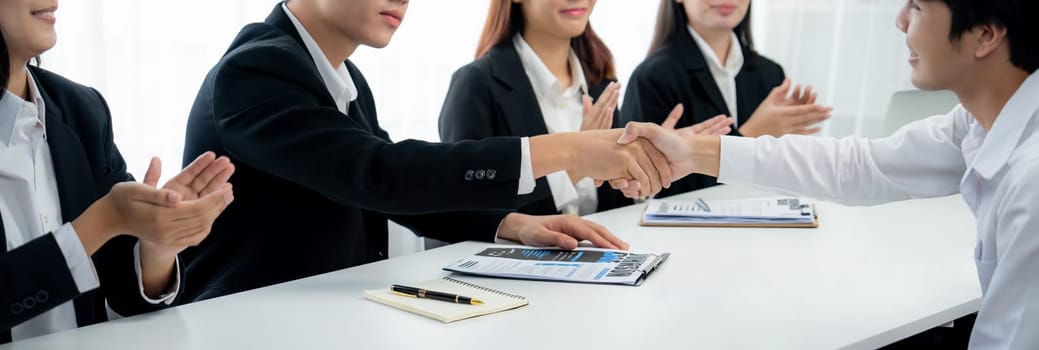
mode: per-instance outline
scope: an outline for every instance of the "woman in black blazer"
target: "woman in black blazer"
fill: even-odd
[[[830,117],[830,109],[815,104],[816,95],[809,86],[803,90],[798,86],[793,87],[778,64],[755,52],[750,29],[750,0],[738,0],[726,5],[713,5],[701,0],[661,0],[656,27],[649,55],[632,73],[624,99],[622,113],[622,121],[662,122],[667,113],[678,104],[684,105],[684,112],[676,127],[680,128],[700,123],[715,117],[735,117],[731,135],[754,137],[765,135],[780,136],[787,134],[812,134],[820,130],[814,125]],[[676,194],[716,185],[716,178],[695,174],[673,183],[661,196]]]
[[[554,4],[533,2],[514,3],[508,0],[493,0],[474,61],[455,72],[440,115],[439,128],[442,142],[455,142],[501,136],[516,136],[527,137],[552,133],[612,128],[619,115],[616,108],[620,96],[611,53],[587,22],[595,2]],[[631,204],[620,192],[603,185],[597,191],[588,180],[568,179],[566,174],[561,172],[537,180],[535,191],[522,199],[518,211],[526,214],[545,215],[562,213],[585,214]],[[553,193],[568,194],[567,203],[558,203]]]
[[[155,187],[160,174],[158,158],[154,159],[143,184],[134,183],[113,140],[111,120],[105,101],[96,90],[80,85],[51,72],[27,64],[55,44],[54,7],[47,8],[24,1],[0,1],[0,103],[0,247],[0,344],[103,321],[106,317],[105,303],[122,316],[140,313],[168,305],[177,294],[179,278],[177,252],[204,239],[214,219],[233,198],[227,180],[234,168],[226,158],[218,160],[212,153],[200,158],[161,189]]]

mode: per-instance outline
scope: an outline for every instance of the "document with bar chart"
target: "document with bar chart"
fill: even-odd
[[[460,273],[492,277],[589,283],[640,285],[646,277],[669,257],[669,253],[654,254],[592,248],[579,248],[572,250],[548,249],[524,246],[493,246],[471,256],[445,267],[444,270]]]

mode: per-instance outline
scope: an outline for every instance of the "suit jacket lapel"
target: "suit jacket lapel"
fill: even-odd
[[[75,215],[85,210],[94,201],[96,191],[91,169],[88,163],[86,154],[80,139],[64,121],[63,112],[59,105],[52,100],[46,91],[46,87],[40,84],[40,92],[46,104],[46,120],[47,140],[51,154],[59,195],[60,205],[64,222],[69,222],[75,219]]]
[[[757,88],[754,80],[758,77],[754,72],[754,66],[746,62],[735,80],[738,93],[737,94],[737,117],[740,125],[743,125],[757,109],[758,105],[761,101],[756,99],[759,97],[749,93]]]
[[[64,222],[71,222],[95,200],[98,189],[96,188],[88,158],[80,138],[66,122],[63,112],[59,105],[47,92],[48,87],[44,81],[38,80],[37,83],[46,107],[46,127],[48,147],[51,152],[53,166],[59,194],[60,205]],[[103,304],[98,304],[95,299],[96,291],[90,291],[74,299],[74,304],[78,326],[87,325],[103,319]]]
[[[673,45],[675,45],[679,53],[681,61],[694,80],[690,82],[694,88],[698,86],[702,88],[713,106],[727,115],[731,115],[718,86],[711,73],[705,58],[702,52],[690,34],[686,30],[682,30],[671,38]]]
[[[529,136],[549,134],[535,94],[529,79],[525,73],[517,51],[510,40],[492,49],[489,54],[492,62],[492,74],[501,85],[501,89],[495,89],[494,93],[502,105],[502,112],[513,136]]]
[[[303,40],[301,35],[296,29],[290,18],[286,14],[282,7],[282,3],[278,3],[265,20],[265,23],[281,30],[289,35],[298,44],[301,51],[312,61],[313,59],[308,50]],[[336,108],[335,100],[324,84],[320,74],[316,66],[312,65],[308,65],[308,69],[313,78],[312,81],[317,85],[313,86],[319,91],[320,97],[325,104]]]

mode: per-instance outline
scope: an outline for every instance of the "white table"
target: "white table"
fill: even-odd
[[[674,254],[640,287],[569,284],[466,277],[462,279],[531,298],[527,308],[446,324],[365,300],[361,291],[443,276],[441,267],[480,250],[487,244],[468,242],[217,299],[11,344],[0,349],[447,349],[572,349],[617,348],[650,349],[789,349],[876,348],[978,310],[980,293],[972,258],[975,230],[973,217],[958,196],[864,208],[849,208],[830,203],[819,203],[821,226],[817,229],[731,229],[645,228],[637,226],[642,204],[589,216],[631,243],[634,250],[669,251]],[[768,194],[741,187],[724,186],[689,194],[710,198],[763,196]]]

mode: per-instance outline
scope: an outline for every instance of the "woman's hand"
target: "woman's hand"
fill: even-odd
[[[794,87],[791,95],[791,82],[788,78],[780,86],[776,87],[754,112],[750,118],[739,130],[742,135],[749,137],[756,137],[766,135],[778,137],[788,134],[799,134],[803,135],[817,133],[820,129],[814,125],[831,118],[832,108],[815,104],[817,96],[809,85],[803,91],[799,85]]]
[[[580,131],[608,129],[612,127],[614,115],[619,101],[620,93],[620,84],[615,82],[611,82],[600,95],[600,96],[593,106],[591,97],[587,95],[582,96],[583,106],[583,117]]]

